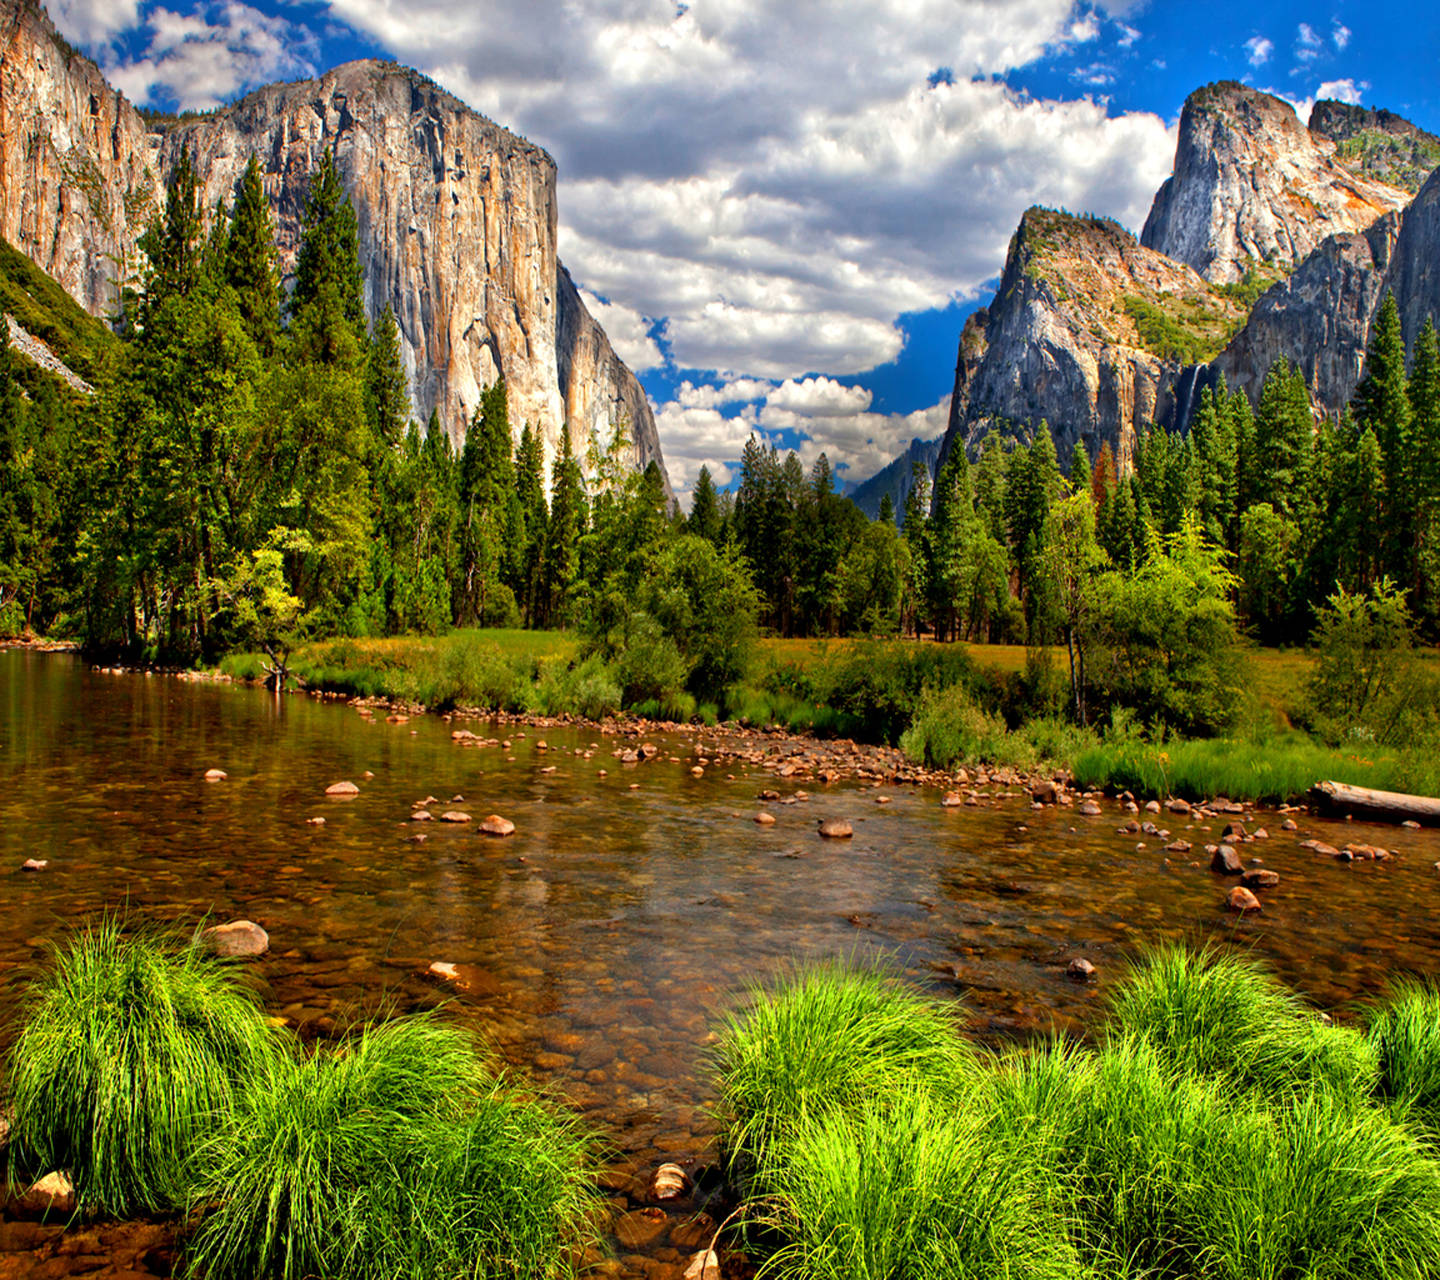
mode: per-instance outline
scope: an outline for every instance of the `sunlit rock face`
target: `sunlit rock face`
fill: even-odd
[[[268,86],[217,112],[169,121],[149,120],[108,84],[93,63],[68,48],[33,0],[0,0],[0,230],[95,315],[114,310],[121,282],[135,273],[135,241],[163,201],[165,178],[187,147],[201,176],[207,208],[230,199],[252,154],[258,157],[277,224],[282,270],[293,270],[310,177],[329,147],[357,213],[366,304],[373,319],[389,304],[398,322],[416,418],[424,422],[434,409],[454,440],[460,439],[484,389],[503,373],[515,430],[528,421],[538,428],[553,459],[566,421],[582,458],[592,438],[608,443],[614,425],[624,423],[636,467],[663,460],[650,406],[638,383],[589,313],[557,256],[556,165],[545,151],[484,118],[414,70],[375,60],[346,64],[314,80]]]

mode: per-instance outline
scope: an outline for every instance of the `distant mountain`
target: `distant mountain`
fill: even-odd
[[[1001,285],[988,307],[971,315],[962,331],[951,411],[941,459],[955,446],[973,450],[991,430],[1028,440],[1043,421],[1050,427],[1062,459],[1081,440],[1093,455],[1108,442],[1123,468],[1131,459],[1136,432],[1151,422],[1184,427],[1201,388],[1221,375],[1255,395],[1272,361],[1283,355],[1306,372],[1318,410],[1332,413],[1348,400],[1358,380],[1371,322],[1387,289],[1395,291],[1410,341],[1426,318],[1440,307],[1440,179],[1427,175],[1440,160],[1440,140],[1392,113],[1319,102],[1306,128],[1288,103],[1232,81],[1197,89],[1182,112],[1174,173],[1159,190],[1139,241],[1114,222],[1032,207],[1013,236]]]
[[[873,476],[852,488],[847,496],[871,519],[878,518],[883,497],[888,494],[894,506],[897,523],[903,526],[904,505],[913,485],[913,463],[918,460],[924,464],[933,482],[941,452],[942,438],[927,441],[916,438],[912,440],[907,449]]]

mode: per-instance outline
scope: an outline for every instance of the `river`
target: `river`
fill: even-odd
[[[1005,795],[972,807],[942,808],[937,790],[777,779],[762,767],[722,764],[692,775],[704,732],[651,738],[661,755],[636,766],[611,757],[627,740],[589,728],[528,728],[419,716],[397,724],[338,702],[172,678],[95,672],[74,656],[7,651],[0,658],[0,1014],[9,1014],[45,939],[107,909],[162,922],[251,918],[270,932],[271,951],[254,963],[270,1009],[308,1037],[325,1036],[382,1008],[413,1009],[447,999],[509,1059],[581,1108],[618,1153],[605,1181],[620,1214],[644,1204],[641,1188],[662,1160],[698,1167],[713,1159],[705,1049],[718,1012],[746,985],[796,960],[829,956],[888,957],[915,981],[963,1003],[981,1039],[1096,1027],[1108,987],[1138,945],[1162,939],[1229,938],[1253,949],[1319,1005],[1341,1012],[1401,971],[1435,972],[1440,955],[1440,834],[1300,818],[1299,832],[1281,833],[1278,814],[1257,815],[1272,837],[1241,848],[1281,875],[1257,917],[1227,914],[1222,882],[1198,851],[1222,824],[1166,814],[1158,822],[1197,852],[1167,856],[1160,840],[1118,831],[1126,816],[1108,799],[1099,819]],[[619,1276],[665,1276],[688,1249],[670,1233],[700,1206],[693,1198],[676,1207],[666,1230],[635,1251],[622,1246],[606,1270]],[[51,1240],[0,1224],[0,1278],[43,1256],[46,1276],[67,1274]],[[127,1251],[112,1233],[73,1271],[165,1272],[166,1250]],[[1400,852],[1395,861],[1340,863],[1299,847],[1304,838],[1378,843]],[[410,821],[413,803],[429,796],[476,819],[468,825]],[[511,747],[461,748],[450,736],[461,725],[483,736],[507,737]],[[516,823],[515,836],[490,840],[475,828],[492,811]],[[852,822],[852,840],[823,841],[815,827],[831,816]],[[1065,975],[1077,955],[1095,963],[1099,979],[1080,985]],[[442,983],[425,972],[434,960],[456,964],[461,983]],[[342,779],[360,786],[355,799],[327,799],[325,787]],[[44,872],[21,872],[25,858],[47,860]],[[757,793],[773,786],[783,800],[760,803]]]

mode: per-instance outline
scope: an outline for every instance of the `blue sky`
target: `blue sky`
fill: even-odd
[[[1137,231],[1173,156],[1175,122],[1187,93],[1213,79],[1236,78],[1290,99],[1303,114],[1318,95],[1388,107],[1440,133],[1440,6],[1380,0],[1324,3],[1022,0],[411,0],[49,0],[52,17],[137,102],[162,107],[216,105],[270,79],[303,77],[354,57],[384,55],[419,67],[483,112],[551,150],[560,167],[561,256],[654,401],[667,461],[682,495],[703,462],[725,483],[752,429],[811,458],[824,448],[842,475],[862,480],[917,436],[942,431],[962,319],[988,299],[1019,213],[1032,202],[1105,213]]]

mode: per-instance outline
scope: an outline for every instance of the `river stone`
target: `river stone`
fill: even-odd
[[[433,820],[434,815],[426,809],[415,809],[410,816],[410,820],[418,822]]]
[[[223,781],[229,777],[226,771],[216,768],[212,768],[207,770],[204,776],[206,781],[214,782]]]
[[[1242,884],[1249,889],[1261,888],[1272,888],[1278,885],[1280,881],[1279,872],[1267,869],[1251,868],[1242,874]]]
[[[22,865],[22,870],[29,872],[37,872],[45,870],[48,866],[48,860],[29,858]]]
[[[326,819],[322,816],[312,816],[306,819],[307,825],[322,826],[326,824]]]
[[[1059,795],[1059,788],[1053,779],[1039,779],[1032,785],[1030,794],[1033,801],[1040,804],[1055,804]]]
[[[691,1259],[683,1275],[683,1280],[723,1280],[718,1255],[712,1250],[704,1250],[695,1254]]]
[[[758,825],[765,826],[774,825],[776,821],[775,816],[765,811],[761,811],[756,813],[753,820]]]
[[[1262,911],[1261,903],[1249,889],[1240,884],[1231,889],[1227,897],[1226,904],[1229,910],[1242,914]]]
[[[352,797],[359,794],[359,787],[351,781],[339,781],[326,788],[325,795],[335,797]]]
[[[848,820],[831,818],[823,820],[819,825],[818,833],[822,838],[831,839],[847,839],[853,837],[853,829],[851,824]]]
[[[1172,853],[1181,854],[1191,852],[1193,847],[1191,842],[1183,839],[1175,839],[1165,846],[1165,851]]]
[[[1226,824],[1221,834],[1222,841],[1226,841],[1238,839],[1243,841],[1249,833],[1247,828],[1243,822],[1230,821]]]
[[[440,816],[440,821],[455,824],[461,824],[471,822],[471,815],[466,812],[457,810],[449,810],[444,812]]]
[[[953,791],[945,794],[941,802],[942,807],[960,807],[964,802],[964,797],[958,792]]]
[[[652,1243],[664,1233],[668,1224],[668,1217],[664,1211],[653,1206],[632,1211],[621,1216],[617,1221],[615,1227],[616,1238],[621,1247],[632,1250],[642,1248]]]
[[[77,1207],[77,1198],[71,1178],[61,1170],[48,1173],[32,1184],[20,1199],[19,1206],[23,1211],[42,1214],[51,1212],[66,1215],[74,1214]]]
[[[1146,803],[1144,807],[1145,811],[1153,814],[1157,814],[1162,810],[1159,801],[1152,799]]]
[[[450,962],[435,961],[428,966],[428,973],[443,980],[453,981],[458,979],[459,975],[456,965]]]
[[[1236,850],[1231,845],[1221,844],[1215,849],[1210,866],[1210,870],[1226,875],[1239,875],[1243,873],[1244,868]]]
[[[1067,968],[1067,974],[1072,980],[1084,982],[1093,979],[1096,973],[1096,969],[1092,962],[1084,958],[1076,958],[1071,960]]]
[[[244,919],[205,929],[202,936],[208,946],[220,957],[237,958],[259,956],[269,949],[269,937],[263,927]]]
[[[513,835],[516,829],[513,822],[497,814],[490,814],[480,824],[480,831],[488,836],[503,837]]]
[[[690,1186],[690,1181],[684,1170],[672,1161],[661,1165],[653,1177],[649,1189],[650,1198],[659,1201],[666,1201],[680,1198],[687,1194]]]
[[[1102,812],[1101,806],[1097,803],[1088,799],[1078,806],[1077,812],[1081,815],[1091,817],[1100,816]]]
[[[1172,814],[1185,815],[1191,813],[1192,807],[1189,802],[1182,798],[1172,797],[1167,802],[1166,807]]]
[[[1308,840],[1301,843],[1301,847],[1309,849],[1318,854],[1334,858],[1340,858],[1341,851],[1334,846],[1319,840]]]
[[[1298,824],[1291,818],[1286,817],[1281,824],[1281,829],[1287,832],[1293,832],[1298,830]]]

